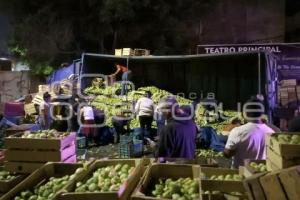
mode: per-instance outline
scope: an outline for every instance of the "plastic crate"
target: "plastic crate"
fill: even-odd
[[[118,146],[118,154],[119,158],[126,158],[141,157],[143,154],[143,142],[144,141],[135,139],[131,136],[120,136],[120,142]]]
[[[82,149],[86,148],[86,138],[84,137],[78,137],[76,138],[77,142],[77,147],[78,149]]]
[[[76,153],[77,159],[78,160],[85,160],[86,159],[87,151],[86,149],[77,149]]]

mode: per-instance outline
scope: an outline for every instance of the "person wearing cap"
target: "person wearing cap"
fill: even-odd
[[[228,158],[234,157],[233,163],[233,167],[237,168],[240,166],[244,165],[244,159],[262,160],[266,159],[266,152],[265,137],[275,132],[262,121],[262,117],[264,109],[263,103],[259,99],[255,98],[250,98],[244,106],[243,114],[245,119],[247,123],[238,127],[234,128],[230,131],[226,145],[225,144],[224,156]]]
[[[144,139],[145,134],[146,130],[149,135],[150,133],[153,120],[154,108],[154,104],[151,98],[152,95],[150,91],[146,91],[143,97],[139,98],[135,106],[135,112],[138,117],[140,123],[141,133],[141,138]]]
[[[195,145],[196,147],[195,141],[196,137],[197,129],[196,125],[191,116],[180,109],[178,104],[175,98],[171,96],[168,96],[161,102],[160,109],[166,119],[166,125],[162,129],[160,133],[159,138],[157,150],[157,157],[166,159],[171,158],[177,158],[194,159],[195,153]]]

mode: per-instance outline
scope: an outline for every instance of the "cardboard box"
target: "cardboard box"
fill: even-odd
[[[266,195],[265,197],[264,191],[261,184],[260,183],[259,178],[263,176],[268,173],[257,173],[252,176],[245,179],[244,179],[243,183],[248,195],[248,198],[251,200],[266,200]]]
[[[21,138],[21,134],[16,134],[10,137],[5,138],[5,148],[8,149],[26,149],[47,150],[61,150],[75,143],[76,141],[76,134],[77,133],[73,132],[67,136],[63,138],[51,139],[39,139],[25,138]]]
[[[260,177],[260,183],[264,191],[264,193],[266,197],[266,199],[275,200],[288,200],[286,196],[285,192],[277,175],[277,172],[273,173],[270,173],[264,176]]]
[[[245,178],[250,177],[258,173],[262,173],[249,165],[251,164],[249,163],[255,162],[257,164],[261,164],[261,163],[265,165],[266,165],[266,160],[252,160],[248,159],[244,161],[244,167],[243,174]]]
[[[300,192],[299,188],[300,184],[300,166],[296,166],[285,170],[282,170],[278,175],[282,185],[287,195],[288,199],[300,199]]]
[[[56,151],[30,150],[21,150],[9,149],[5,151],[5,160],[8,161],[13,161],[42,162],[59,162],[64,161],[70,157],[76,154],[76,148],[75,144],[70,145],[72,146],[67,147],[64,149]]]
[[[171,164],[152,164],[146,171],[138,186],[137,187],[131,197],[132,200],[157,200],[160,198],[156,198],[151,195],[151,191],[153,190],[155,184],[160,178],[165,179],[170,178],[174,179],[185,178],[191,177],[189,178],[199,178],[200,174],[200,167],[195,165],[172,164]],[[199,190],[200,192],[200,188],[199,186]]]
[[[12,172],[15,172],[23,174],[29,174],[33,172],[43,166],[46,162],[5,162],[4,164],[5,170]],[[76,155],[74,155],[70,157],[63,161],[63,163],[76,163],[77,157],[76,159]]]
[[[14,175],[17,176],[13,179],[9,181],[4,181],[0,180],[0,193],[4,193],[3,194],[9,191],[14,187],[20,182],[26,178],[26,176],[24,175]],[[0,167],[0,173],[3,169],[3,167]]]
[[[138,183],[142,175],[143,169],[143,165],[142,160],[135,159],[129,159],[119,160],[115,159],[117,160],[99,160],[94,162],[89,169],[85,174],[79,181],[84,182],[86,182],[98,168],[114,165],[121,163],[122,164],[127,164],[130,166],[136,167],[133,173],[129,176],[126,182],[122,184],[118,192],[104,192],[98,193],[96,192],[92,193],[88,192],[84,193],[75,193],[74,191],[76,187],[76,183],[74,182],[69,185],[66,188],[67,193],[64,193],[60,198],[60,199],[67,200],[77,200],[82,199],[89,200],[96,199],[115,200],[120,199],[125,200],[129,199],[130,195]]]
[[[73,175],[78,168],[83,167],[83,165],[81,164],[76,164],[54,163],[47,163],[47,164],[43,166],[39,169],[37,170],[29,176],[23,181],[3,196],[2,196],[1,200],[9,200],[14,199],[14,197],[20,194],[20,192],[30,189],[32,189],[37,185],[46,180],[46,181],[51,177],[62,177],[66,175]],[[68,183],[72,183],[78,180],[85,173],[83,170],[83,172],[76,174],[75,178]],[[64,188],[58,192],[53,199],[57,199],[60,194],[64,191]]]
[[[288,144],[281,144],[276,140],[274,136],[276,136],[280,134],[290,134],[294,135],[295,134],[299,134],[300,136],[300,133],[275,133],[271,135],[268,135],[266,138],[266,145],[270,148],[276,153],[281,156],[283,156],[286,158],[288,158],[299,157],[300,153],[300,145]]]
[[[286,158],[285,156],[281,156],[279,155],[269,147],[267,147],[267,159],[279,169],[282,169],[294,166],[300,164],[300,155],[297,157],[290,157]]]
[[[208,178],[214,175],[218,176],[220,175],[224,175],[224,176],[228,174],[234,175],[235,174],[239,174],[239,171],[237,170],[222,168],[213,168],[201,167],[201,176],[200,183],[201,191],[219,191],[223,193],[239,192],[244,193],[246,192],[242,181],[227,181],[211,180],[207,180],[207,176]]]

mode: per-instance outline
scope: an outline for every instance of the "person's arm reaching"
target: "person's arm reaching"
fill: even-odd
[[[108,76],[113,77],[115,76],[121,71],[121,67],[118,66],[120,65],[116,65],[117,68],[116,72],[115,72],[112,74]]]
[[[223,153],[226,158],[230,158],[235,155],[237,146],[238,144],[238,139],[236,129],[233,129],[229,134],[229,136]]]

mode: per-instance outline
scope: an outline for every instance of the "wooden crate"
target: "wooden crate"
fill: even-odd
[[[122,55],[125,56],[133,56],[134,54],[134,53],[133,49],[129,48],[123,48],[122,51]]]
[[[38,162],[59,162],[63,161],[76,154],[76,148],[75,144],[72,144],[72,145],[65,148],[61,150],[56,151],[40,150],[29,150],[9,149],[5,151],[5,160],[8,161],[17,161]]]
[[[299,157],[300,153],[300,145],[290,144],[281,144],[276,140],[274,136],[276,136],[280,134],[290,134],[294,135],[295,134],[299,134],[300,136],[300,133],[276,133],[270,136],[269,134],[266,138],[266,145],[270,148],[276,153],[281,156],[284,156],[288,158],[295,157]]]
[[[272,170],[288,168],[293,166],[298,165],[300,164],[300,154],[298,157],[282,156],[279,155],[269,147],[267,147],[267,158],[269,163],[269,167],[270,167],[270,165]],[[275,169],[273,165],[277,166],[276,167]],[[273,166],[273,169],[272,168]]]
[[[74,191],[76,187],[76,183],[74,182],[67,186],[66,189],[67,192],[63,194],[60,198],[60,199],[64,200],[68,200],[91,199],[98,199],[113,200],[122,199],[127,200],[141,178],[144,166],[143,161],[138,159],[118,159],[114,160],[99,160],[94,162],[85,174],[85,175],[80,178],[79,181],[84,182],[86,182],[93,174],[98,168],[119,164],[127,164],[130,166],[135,167],[135,169],[132,173],[128,178],[126,182],[121,185],[119,191],[115,192],[104,192],[84,193],[74,192]]]
[[[266,195],[265,197],[264,191],[260,182],[258,179],[268,173],[257,173],[250,177],[246,178],[243,182],[243,183],[248,195],[248,198],[251,200],[266,200]]]
[[[115,56],[122,56],[122,49],[115,49]]]
[[[250,177],[258,173],[263,173],[259,171],[258,171],[252,167],[250,165],[251,162],[255,162],[255,163],[259,164],[263,163],[262,164],[266,165],[266,160],[252,160],[248,159],[244,161],[244,169],[242,175],[243,173],[243,176],[247,178],[248,177]]]
[[[26,178],[26,176],[24,175],[17,174],[15,178],[9,181],[4,181],[0,180],[0,193],[4,193],[3,194],[7,192],[17,185],[20,182]],[[4,168],[2,167],[0,167],[0,171],[4,170]]]
[[[43,98],[44,97],[40,94],[41,95],[37,94],[36,94],[33,99],[32,102],[33,103],[39,105],[44,101]]]
[[[43,166],[46,162],[4,162],[4,166],[7,171],[20,173],[23,174],[29,174],[33,172]],[[77,160],[76,155],[75,155],[70,156],[70,157],[63,161],[63,163],[76,163]]]
[[[61,150],[75,143],[76,141],[76,134],[77,133],[73,132],[67,136],[63,138],[51,139],[39,139],[25,138],[21,138],[22,133],[13,135],[13,136],[5,138],[5,149],[28,149],[49,150]]]
[[[37,185],[42,182],[42,181],[47,180],[51,177],[62,177],[66,175],[73,175],[78,168],[83,167],[83,164],[75,164],[55,163],[46,163],[48,164],[44,165],[29,176],[22,182],[15,187],[3,196],[2,196],[1,200],[9,200],[14,199],[14,197],[20,194],[20,192],[30,189],[32,189]],[[85,172],[84,170],[83,172],[76,174],[74,179],[68,183],[72,183],[78,180]],[[57,193],[53,199],[58,199],[59,195],[64,191],[64,188]]]
[[[219,191],[223,193],[239,192],[244,193],[246,192],[242,181],[229,181],[211,180],[207,180],[206,177],[210,177],[213,175],[219,176],[220,175],[224,175],[224,176],[228,174],[232,175],[239,174],[238,170],[227,169],[223,168],[213,168],[201,167],[200,169],[201,173],[201,177],[200,182],[201,191]]]
[[[280,167],[276,166],[271,160],[267,159],[266,162],[268,172],[269,171],[275,171],[280,170]]]
[[[278,175],[278,172],[273,172],[261,177],[260,178],[260,183],[263,189],[266,199],[275,200],[288,200],[284,189],[282,186],[280,181],[277,175]]]
[[[280,81],[280,86],[283,87],[287,87],[296,86],[297,84],[297,80],[295,79],[286,79],[288,80],[284,80]]]
[[[192,178],[199,178],[200,172],[200,170],[199,166],[194,165],[172,164],[152,164],[152,165],[148,167],[148,168],[144,174],[138,185],[135,189],[131,197],[132,200],[158,200],[161,198],[157,198],[149,195],[151,191],[151,189],[159,178],[164,178],[162,179],[170,178],[174,179],[185,178],[189,177]],[[199,190],[200,192],[200,187]]]
[[[14,135],[18,133],[24,133],[22,132],[27,131],[29,130],[35,126],[37,125],[35,124],[21,124],[21,125],[13,127],[11,127],[5,130],[5,136],[8,137],[12,135]]]
[[[150,51],[146,49],[134,49],[134,55],[137,56],[149,56],[150,55]]]
[[[281,171],[278,176],[285,191],[288,198],[289,199],[300,199],[300,192],[299,188],[300,184],[300,166],[295,166],[297,167],[294,167],[284,170]]]
[[[0,166],[3,165],[4,161],[4,150],[0,149]]]
[[[50,92],[50,86],[48,85],[39,85],[38,88],[38,93],[42,94],[46,92]]]
[[[24,104],[24,108],[25,114],[30,115],[36,114],[37,112],[37,111],[35,107],[34,103],[30,103],[28,104]]]

